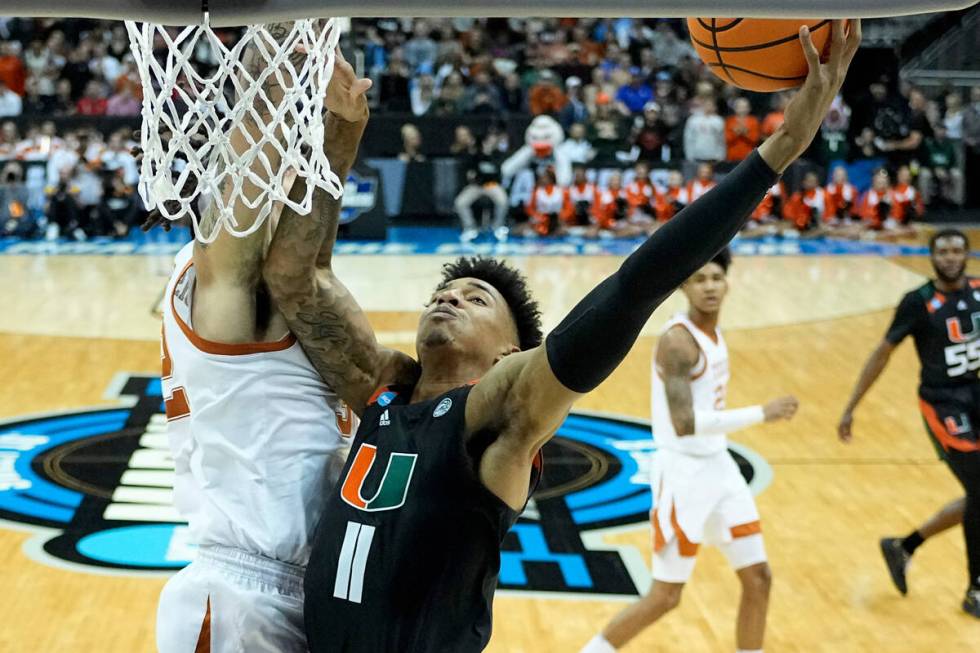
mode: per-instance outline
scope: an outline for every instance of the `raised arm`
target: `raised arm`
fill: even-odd
[[[678,326],[667,331],[660,340],[655,360],[656,372],[663,378],[666,396],[671,419],[675,432],[679,436],[692,435],[695,431],[695,415],[691,385],[691,372],[698,359],[698,350],[696,342],[685,328]]]
[[[383,382],[410,382],[417,376],[417,366],[411,358],[399,352],[381,347],[363,311],[332,270],[332,251],[336,238],[342,201],[333,199],[325,190],[317,189],[313,196],[313,209],[310,215],[299,215],[285,206],[263,267],[263,275],[273,299],[324,381],[359,415],[373,392]],[[357,79],[352,68],[338,53],[338,60],[328,92],[327,105],[330,110],[325,133],[324,148],[333,170],[344,180],[355,159],[359,143],[368,119],[368,110],[364,94],[370,86],[370,80]],[[305,182],[298,180],[290,192],[293,198],[302,198],[306,193]]]
[[[256,334],[257,297],[256,290],[261,274],[262,259],[269,236],[268,220],[264,226],[246,237],[237,237],[222,230],[210,244],[196,242],[193,257],[197,276],[196,280],[193,322],[195,331],[204,338],[230,343],[253,341],[262,334]],[[263,100],[256,100],[255,107],[259,121],[248,111],[230,130],[228,137],[234,151],[241,156],[249,149],[250,143],[260,139],[271,117],[269,106]],[[266,62],[253,43],[247,46],[242,56],[242,66],[252,79],[261,79],[264,93],[274,107],[281,102],[284,92],[279,79],[272,71],[265,72]],[[241,187],[242,195],[234,203],[234,216],[237,229],[244,230],[253,225],[260,215],[261,205],[251,209],[243,199],[254,200],[260,189],[246,176]],[[266,157],[270,169],[277,169],[282,161],[279,151],[270,144],[252,162],[249,172],[260,177],[268,174],[262,159]],[[212,202],[199,220],[199,229],[204,236],[210,236],[218,226],[216,203]],[[283,42],[293,27],[291,21],[269,24],[266,29],[277,42]],[[219,186],[227,205],[234,190],[227,174]],[[306,54],[296,52],[288,58],[297,69],[303,65]],[[276,339],[283,334],[265,334],[265,339]]]
[[[844,21],[834,21],[832,51],[828,62],[823,65],[805,27],[800,35],[810,68],[807,79],[786,110],[784,125],[712,190],[680,212],[627,258],[619,270],[589,293],[548,336],[544,346],[507,357],[495,366],[473,390],[467,406],[467,427],[472,434],[490,430],[500,433],[481,461],[482,482],[512,506],[522,505],[526,487],[526,470],[538,449],[552,436],[577,398],[600,384],[623,360],[656,307],[681,283],[714,256],[736,234],[783,170],[809,146],[842,83],[848,66],[860,43],[860,22],[852,22],[849,36],[844,34]]]

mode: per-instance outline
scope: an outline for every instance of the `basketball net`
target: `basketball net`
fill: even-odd
[[[292,23],[287,36],[277,39],[262,25],[250,25],[229,49],[205,20],[201,25],[176,28],[150,23],[125,22],[143,87],[141,146],[144,154],[141,162],[139,193],[148,209],[156,209],[170,221],[190,217],[197,240],[211,243],[223,229],[240,238],[259,230],[277,201],[304,215],[311,211],[313,190],[318,186],[338,199],[344,189],[323,152],[325,90],[331,77],[341,29],[335,19],[300,20]],[[298,202],[290,201],[288,194],[294,175],[307,179],[307,194]],[[218,223],[203,234],[197,216],[207,208]],[[238,201],[247,206],[251,224],[239,225],[233,212]],[[239,129],[248,145],[243,153],[235,151],[228,136]],[[214,72],[202,73],[193,60],[209,54]],[[258,65],[244,66],[243,55],[249,47],[249,56],[259,56]],[[283,94],[281,98],[268,98],[267,84]],[[282,157],[277,165],[270,159],[271,147]],[[307,53],[291,62],[290,54]],[[248,195],[241,189],[248,180]]]

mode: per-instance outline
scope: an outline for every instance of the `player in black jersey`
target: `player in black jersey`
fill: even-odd
[[[338,203],[320,192],[313,217],[284,209],[263,273],[275,301],[321,375],[362,419],[339,486],[329,490],[305,580],[307,636],[312,653],[474,653],[482,650],[490,639],[492,601],[499,568],[501,542],[524,507],[538,475],[538,451],[560,426],[574,402],[605,379],[625,357],[653,310],[679,285],[730,241],[783,170],[809,145],[839,88],[860,41],[860,23],[854,20],[846,37],[843,21],[834,21],[832,46],[824,64],[804,27],[800,36],[811,72],[786,111],[783,126],[711,191],[663,226],[624,261],[620,269],[590,292],[542,343],[538,311],[519,272],[493,259],[462,259],[445,267],[443,279],[420,317],[416,345],[418,359],[379,345],[365,315],[331,269],[329,253],[337,229]],[[301,195],[306,191],[298,181],[292,192]]]
[[[866,363],[841,418],[838,430],[840,439],[848,443],[852,437],[853,411],[883,370],[896,346],[907,336],[912,335],[921,365],[919,405],[928,432],[940,456],[948,465],[965,490],[965,500],[953,502],[906,538],[884,538],[881,547],[894,582],[904,595],[907,591],[905,571],[912,554],[925,538],[952,526],[962,520],[967,549],[970,580],[962,606],[970,614],[980,617],[980,379],[980,279],[968,277],[965,272],[970,247],[966,235],[956,229],[946,229],[933,234],[929,246],[936,278],[905,295],[883,340]]]

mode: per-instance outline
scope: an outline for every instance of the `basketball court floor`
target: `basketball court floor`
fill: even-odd
[[[961,491],[927,440],[916,406],[917,363],[911,343],[904,344],[855,417],[856,441],[846,446],[836,441],[836,421],[864,360],[882,336],[901,294],[922,282],[930,269],[925,257],[837,256],[736,257],[722,323],[733,358],[729,406],[757,403],[787,392],[803,402],[796,420],[735,433],[733,451],[756,490],[774,573],[767,652],[976,652],[980,646],[980,623],[958,609],[967,582],[961,530],[947,532],[920,548],[910,572],[910,596],[903,598],[893,589],[877,549],[880,536],[904,534]],[[192,554],[169,505],[171,476],[160,415],[157,301],[170,269],[169,256],[0,256],[3,301],[0,317],[0,533],[0,651],[7,653],[64,651],[123,653],[152,650],[156,599],[170,569]],[[649,580],[650,537],[645,473],[656,448],[640,422],[649,419],[650,360],[657,327],[685,303],[676,295],[655,316],[622,368],[577,407],[589,414],[572,419],[548,451],[547,482],[507,543],[495,611],[493,653],[575,652]],[[443,256],[339,256],[337,270],[362,303],[384,343],[412,352],[416,315],[432,288]],[[625,650],[697,653],[734,650],[734,616],[738,598],[737,582],[717,552],[705,549],[679,609]],[[553,326],[582,295],[620,263],[612,256],[533,256],[512,259],[526,271],[545,310],[545,326]]]

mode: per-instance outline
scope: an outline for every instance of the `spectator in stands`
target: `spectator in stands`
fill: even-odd
[[[132,149],[136,144],[128,141],[128,129],[120,129],[111,134],[104,150],[99,157],[99,163],[104,171],[111,172],[122,180],[123,185],[134,188],[139,180],[139,170],[136,160],[132,154]]]
[[[458,125],[454,131],[454,139],[449,148],[450,154],[456,157],[468,157],[475,156],[477,149],[477,143],[471,129],[465,125]]]
[[[633,180],[625,188],[626,196],[630,206],[630,213],[634,223],[644,222],[648,227],[652,222],[658,200],[659,194],[650,177],[650,165],[644,161],[640,161],[635,164],[633,172]]]
[[[76,110],[79,115],[96,116],[105,115],[108,107],[108,102],[106,95],[104,84],[95,80],[91,80],[87,85],[83,97],[79,99],[76,105]]]
[[[447,115],[459,113],[461,109],[464,95],[466,90],[463,81],[462,75],[458,72],[452,72],[445,79],[439,90],[439,95],[435,105],[434,110],[436,115]]]
[[[539,173],[537,182],[526,205],[525,210],[534,233],[540,236],[561,235],[564,231],[564,226],[560,216],[570,213],[568,192],[557,184],[555,173],[551,168],[545,168]]]
[[[19,55],[17,42],[12,41],[0,42],[0,82],[4,83],[10,91],[20,96],[24,94],[27,72],[23,61]]]
[[[980,179],[980,85],[976,85],[971,88],[970,97],[971,103],[964,113],[962,126],[965,161],[965,180],[975,180]],[[970,207],[980,207],[980,183],[966,183],[966,205]]]
[[[743,160],[753,151],[760,141],[761,129],[758,119],[750,114],[751,106],[747,98],[739,96],[734,103],[734,113],[725,120],[726,161],[737,162]]]
[[[408,65],[405,61],[404,52],[401,47],[395,47],[390,54],[387,68],[379,78],[379,99],[382,104],[392,111],[409,111],[409,86],[410,70]]]
[[[877,231],[886,228],[893,215],[895,200],[891,187],[889,174],[886,169],[880,168],[873,174],[871,188],[863,194],[859,200],[856,211],[866,229]]]
[[[464,175],[465,185],[455,200],[454,206],[462,224],[461,242],[469,243],[479,235],[479,228],[473,214],[473,204],[482,199],[490,200],[493,208],[492,232],[497,240],[502,242],[507,240],[509,232],[506,222],[508,207],[508,196],[501,184],[500,153],[493,138],[485,138],[476,151],[461,158],[460,167]]]
[[[503,85],[501,91],[501,100],[504,111],[511,113],[519,113],[526,110],[524,90],[522,86],[520,76],[514,72],[510,72],[504,76]]]
[[[591,144],[586,138],[586,128],[584,124],[580,123],[573,123],[569,130],[568,137],[559,145],[557,149],[562,152],[562,156],[567,158],[572,164],[585,164],[592,160],[595,155],[595,151]]]
[[[0,80],[0,118],[16,117],[21,115],[23,104],[21,97],[7,86],[6,82]]]
[[[60,172],[56,183],[45,188],[45,192],[48,198],[46,213],[48,220],[46,236],[48,240],[55,240],[62,234],[71,233],[75,240],[86,240],[86,234],[82,227],[83,213],[77,199],[81,189],[73,183],[74,170],[70,167],[64,167]]]
[[[502,107],[499,91],[492,82],[489,74],[483,70],[474,75],[473,82],[465,91],[462,101],[462,111],[469,113],[498,113]]]
[[[437,97],[434,78],[429,74],[422,74],[412,79],[410,83],[410,99],[412,112],[416,117],[426,115],[433,106],[436,101]]]
[[[887,154],[890,162],[894,166],[906,165],[914,161],[920,161],[924,160],[923,152],[925,140],[932,136],[932,128],[926,115],[927,102],[923,93],[917,89],[912,89],[909,94],[908,111],[898,128],[898,133],[887,136],[880,134],[876,134],[880,140],[875,142],[879,149]]]
[[[820,135],[820,161],[824,164],[830,164],[835,161],[842,161],[848,158],[850,150],[848,136],[851,110],[840,94],[834,100],[821,126]]]
[[[689,202],[693,202],[717,185],[717,183],[714,178],[714,167],[712,163],[708,162],[702,162],[698,164],[695,179],[691,180],[687,187]]]
[[[130,230],[139,225],[142,221],[141,205],[133,187],[126,184],[121,174],[110,172],[104,175],[103,197],[97,213],[99,226],[97,230],[100,234],[109,233],[117,238],[123,238],[129,234]]]
[[[0,172],[0,235],[22,238],[33,238],[37,230],[37,223],[29,208],[29,192],[24,180],[24,170],[18,163],[10,162],[4,166]]]
[[[844,166],[836,166],[832,173],[832,180],[825,188],[827,199],[827,215],[831,226],[838,226],[852,221],[856,216],[856,205],[859,195],[857,188],[849,182],[847,170]]]
[[[9,160],[16,158],[17,148],[21,141],[15,122],[7,120],[0,125],[0,161]]]
[[[586,123],[589,118],[589,111],[584,101],[582,91],[582,83],[580,78],[576,76],[571,76],[565,81],[566,93],[566,103],[559,113],[558,118],[559,122],[565,130],[569,130],[572,125],[576,123]]]
[[[83,94],[89,82],[93,80],[94,76],[89,66],[88,50],[80,46],[71,50],[67,60],[60,73],[61,78],[68,80],[71,86],[71,95],[72,99],[77,101]]]
[[[684,134],[684,155],[687,160],[714,162],[723,160],[726,154],[725,137],[725,122],[717,113],[716,103],[713,98],[697,99],[693,104],[693,110],[685,125]]]
[[[623,120],[619,113],[613,111],[610,97],[604,92],[598,94],[596,98],[596,113],[589,126],[588,132],[588,139],[595,149],[595,162],[600,165],[606,165],[616,162],[616,152],[622,149],[624,145],[624,133]]]
[[[645,230],[641,227],[631,223],[631,214],[629,201],[622,186],[622,177],[618,171],[609,176],[606,188],[599,191],[595,205],[596,226],[600,237],[629,237],[638,235]]]
[[[776,93],[771,96],[770,105],[770,110],[763,119],[761,126],[761,134],[763,140],[773,134],[784,122],[784,114],[789,96],[784,93]]]
[[[128,86],[123,86],[120,91],[110,97],[107,101],[105,115],[112,116],[136,116],[141,114],[142,104],[132,93]]]
[[[921,195],[911,183],[912,178],[909,166],[901,166],[896,172],[896,183],[893,189],[893,195],[895,199],[894,209],[892,215],[899,224],[908,225],[913,221],[919,221],[925,214],[925,208]]]
[[[958,141],[962,138],[962,127],[964,112],[963,100],[961,95],[956,92],[951,92],[945,96],[945,111],[942,122],[949,138]]]
[[[919,187],[923,200],[927,204],[937,203],[954,205],[962,203],[962,173],[958,166],[957,147],[948,137],[946,125],[939,124],[935,127],[933,137],[926,140],[926,158],[919,172]]]
[[[108,83],[110,87],[114,84],[121,73],[122,69],[120,61],[108,53],[108,45],[105,43],[97,43],[94,48],[91,55],[90,65],[90,69],[96,77],[101,79]]]
[[[406,42],[404,48],[405,60],[411,72],[418,71],[424,66],[430,70],[434,68],[438,52],[438,46],[430,37],[430,29],[426,20],[416,19],[413,25],[413,37]]]
[[[638,151],[638,159],[650,162],[669,161],[672,153],[668,141],[669,129],[660,116],[660,105],[655,101],[650,101],[644,106],[642,117],[637,117],[632,134],[632,144]]]
[[[573,169],[573,181],[568,190],[568,200],[567,209],[562,218],[567,228],[573,233],[577,231],[585,235],[596,235],[590,232],[588,228],[594,226],[595,220],[594,210],[598,194],[595,184],[588,181],[586,168],[582,165],[576,165]]]
[[[398,159],[406,163],[419,162],[424,162],[427,158],[421,153],[422,139],[421,134],[415,124],[407,123],[401,127],[402,149],[398,155]]]
[[[541,71],[536,82],[529,88],[528,101],[530,113],[534,116],[544,114],[557,116],[563,108],[566,102],[565,94],[559,86],[557,76],[550,70],[546,69]]]
[[[805,173],[800,190],[792,194],[783,206],[783,216],[800,234],[815,235],[819,234],[825,218],[829,220],[827,195],[825,190],[819,185],[819,176],[812,170]]]
[[[29,47],[23,52],[23,59],[27,74],[27,77],[37,77],[42,75],[51,67],[56,66],[53,57],[41,39],[36,39],[31,42]]]
[[[653,44],[653,52],[656,59],[662,66],[677,67],[683,59],[696,57],[693,48],[687,41],[681,39],[667,21],[662,20],[657,25],[654,33],[651,37]]]
[[[667,182],[667,187],[664,193],[659,194],[656,207],[656,217],[659,222],[665,222],[669,220],[681,210],[690,203],[688,191],[684,183],[683,174],[678,170],[672,170],[668,173]]]
[[[616,107],[625,117],[639,114],[647,103],[653,101],[653,91],[647,83],[644,75],[641,69],[637,67],[631,67],[629,72],[631,77],[629,83],[621,86],[616,92]]]
[[[780,179],[769,189],[763,199],[753,212],[741,234],[749,237],[766,234],[777,234],[779,230],[776,225],[782,221],[783,208],[787,195],[785,183]]]

